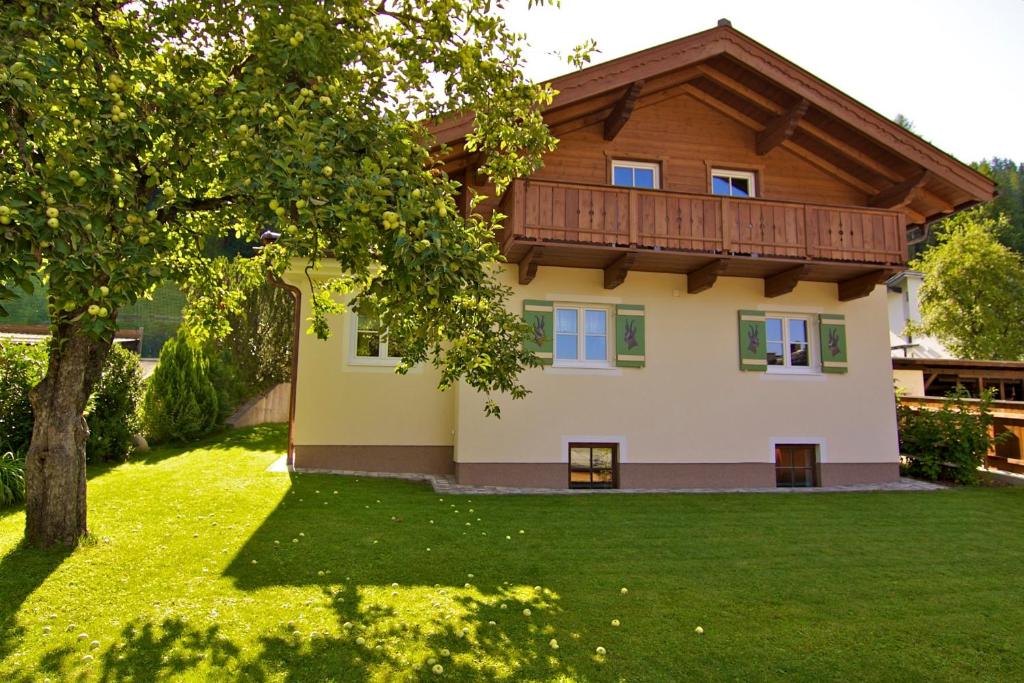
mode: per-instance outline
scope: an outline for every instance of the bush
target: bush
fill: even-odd
[[[208,359],[210,378],[217,391],[218,407],[217,424],[223,424],[226,419],[230,417],[236,407],[248,397],[245,385],[233,363],[231,354],[227,351],[217,351],[209,347],[206,352]]]
[[[231,331],[222,342],[222,346],[228,355],[231,367],[236,374],[238,386],[236,404],[259,394],[280,383],[290,381],[294,306],[291,294],[264,281],[247,293],[241,310],[228,316]]]
[[[126,461],[133,448],[132,438],[139,430],[138,408],[142,397],[143,383],[139,356],[115,343],[109,354],[100,380],[95,388],[87,409],[87,422],[91,431],[86,449],[89,461],[105,460]]]
[[[976,404],[967,404],[965,393],[954,393],[947,397],[940,410],[914,409],[899,403],[897,411],[901,452],[909,459],[909,474],[934,481],[940,479],[946,471],[956,483],[968,484],[976,482],[978,467],[982,465],[985,457],[997,440],[992,437],[990,429],[993,423],[990,407],[994,392],[986,390]]]
[[[0,453],[11,452],[22,457],[26,453],[31,439],[33,420],[29,392],[44,376],[47,362],[47,348],[45,344],[28,345],[0,342]]]
[[[24,460],[10,452],[0,454],[0,508],[20,503],[25,500],[25,483]]]
[[[211,380],[208,361],[201,347],[181,327],[175,337],[167,342],[160,352],[159,363],[147,385],[144,402],[144,417],[147,436],[154,442],[168,441],[185,442],[197,439],[213,430],[218,424],[219,410],[217,390]]]

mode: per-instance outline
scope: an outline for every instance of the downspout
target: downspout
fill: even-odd
[[[277,275],[268,270],[267,279],[270,284],[286,291],[290,294],[294,302],[293,313],[293,321],[291,367],[291,379],[289,413],[288,430],[287,465],[291,470],[294,466],[294,429],[296,410],[296,405],[301,317],[301,291],[297,287],[287,284]]]

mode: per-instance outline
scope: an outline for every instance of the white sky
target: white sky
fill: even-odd
[[[734,27],[890,119],[900,112],[912,120],[918,132],[938,147],[967,162],[998,156],[1024,162],[1024,0],[719,0],[711,3],[682,0],[562,0],[562,9],[540,8],[526,11],[526,0],[513,0],[505,12],[512,29],[528,34],[527,73],[536,80],[551,78],[571,70],[554,52],[565,54],[587,38],[594,38],[601,52],[593,56],[592,65],[710,28],[722,17],[730,19]]]

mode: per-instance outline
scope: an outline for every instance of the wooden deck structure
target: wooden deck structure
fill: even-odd
[[[621,284],[629,270],[687,273],[689,289],[692,294],[704,290],[720,275],[764,278],[766,296],[773,297],[791,291],[799,280],[839,283],[839,298],[844,301],[868,294],[874,286],[906,266],[906,231],[903,213],[887,210],[629,188],[543,180],[519,180],[505,193],[499,209],[508,216],[501,239],[502,252],[510,262],[519,264],[521,284],[531,281],[539,265],[605,268],[608,289]]]
[[[994,419],[994,434],[1009,434],[986,456],[986,466],[1005,471],[1024,474],[1024,401],[992,401],[990,409]],[[937,410],[942,406],[945,398],[928,396],[929,397],[902,397],[901,403],[914,409]],[[977,404],[979,399],[970,398],[964,400],[968,405]]]

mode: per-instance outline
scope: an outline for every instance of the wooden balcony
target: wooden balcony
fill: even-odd
[[[841,301],[864,296],[891,275],[905,268],[907,255],[904,216],[899,212],[856,207],[844,207],[635,189],[539,180],[517,180],[504,195],[500,209],[507,217],[501,239],[502,252],[511,263],[519,264],[521,284],[531,282],[539,266],[562,266],[604,269],[607,289],[621,284],[629,270],[688,274],[688,289],[692,294],[711,287],[719,275],[764,278],[766,297],[790,292],[800,280],[838,283]]]

